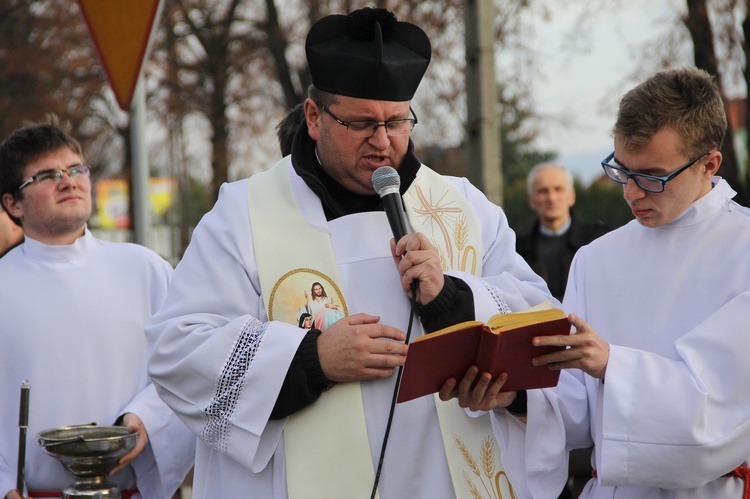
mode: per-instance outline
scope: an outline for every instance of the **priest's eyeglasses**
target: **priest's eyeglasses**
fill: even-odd
[[[344,122],[336,116],[324,105],[318,103],[318,106],[338,123],[360,138],[368,138],[375,134],[379,127],[384,127],[388,136],[401,136],[408,135],[418,122],[417,116],[411,107],[409,109],[413,118],[400,119],[390,120],[382,123],[372,120],[356,121]]]
[[[603,169],[607,176],[614,181],[620,184],[626,184],[628,180],[632,178],[637,185],[645,191],[655,193],[660,193],[664,191],[667,183],[694,164],[699,160],[711,152],[705,152],[692,159],[678,168],[670,174],[666,176],[657,176],[639,173],[632,173],[611,163],[614,158],[614,151],[601,162]]]
[[[18,192],[34,183],[48,183],[52,181],[56,183],[62,182],[63,174],[65,174],[74,179],[82,177],[80,176],[90,177],[90,167],[87,165],[75,165],[64,169],[53,169],[43,171],[25,180],[17,189]]]

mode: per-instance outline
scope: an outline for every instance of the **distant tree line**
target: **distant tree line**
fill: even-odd
[[[222,183],[267,168],[278,156],[273,128],[289,109],[304,99],[310,81],[304,55],[304,39],[311,23],[325,14],[348,11],[368,5],[393,9],[400,19],[417,23],[429,34],[433,47],[433,61],[414,104],[420,113],[419,146],[423,159],[451,170],[450,162],[461,159],[450,151],[461,150],[466,116],[463,74],[464,61],[462,0],[423,1],[285,0],[165,0],[145,72],[152,169],[180,178],[180,219],[182,246],[187,244],[190,228],[213,202]],[[7,0],[0,7],[0,134],[5,136],[26,121],[41,121],[50,111],[71,123],[75,135],[83,142],[89,162],[101,173],[130,178],[129,115],[119,109],[108,87],[77,3],[66,0]],[[550,21],[559,9],[569,8],[572,1],[533,0],[522,2],[493,1],[499,84],[497,111],[503,122],[503,171],[509,210],[524,174],[537,162],[557,156],[537,144],[539,126],[547,126],[544,114],[531,106],[528,92],[538,73],[528,42],[530,35],[539,35],[539,20]],[[750,74],[746,66],[748,6],[739,0],[686,0],[687,13],[676,13],[683,27],[669,32],[675,43],[654,44],[664,51],[676,46],[680,36],[689,38],[694,44],[694,63],[719,76],[723,85],[748,85]],[[731,149],[734,140],[727,140],[722,173],[745,200],[746,173],[740,172]],[[651,51],[653,69],[680,63],[680,58],[669,53]],[[608,1],[595,7],[607,18]],[[583,204],[587,194],[579,191],[579,205]],[[207,185],[207,195],[198,195]]]

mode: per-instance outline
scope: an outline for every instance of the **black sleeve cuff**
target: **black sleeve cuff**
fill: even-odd
[[[307,376],[307,382],[310,388],[316,390],[322,390],[333,383],[325,377],[320,364],[317,347],[317,341],[322,332],[316,329],[311,329],[300,344],[297,354],[300,356],[300,360]]]
[[[518,391],[515,400],[505,409],[510,413],[515,416],[526,416],[527,412],[527,392],[524,390]]]
[[[425,305],[417,305],[417,313],[426,332],[432,332],[462,322],[474,319],[474,303],[472,290],[463,280],[446,275],[443,289],[431,302]]]
[[[317,348],[317,340],[322,331],[312,328],[305,336],[299,346],[292,361],[283,383],[274,407],[271,413],[270,420],[282,419],[306,407],[316,401],[320,397],[320,393],[334,384],[326,378],[321,368]]]

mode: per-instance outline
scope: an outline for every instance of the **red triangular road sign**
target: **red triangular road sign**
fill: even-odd
[[[106,73],[119,105],[124,110],[128,112],[147,50],[151,33],[162,0],[78,0]]]

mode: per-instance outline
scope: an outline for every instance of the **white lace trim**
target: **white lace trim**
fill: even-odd
[[[484,280],[476,276],[471,275],[469,277],[476,280],[482,284],[487,290],[495,303],[497,308],[497,313],[504,314],[512,313],[509,306],[502,296],[501,290],[497,287],[490,284]]]
[[[217,380],[213,398],[204,412],[206,422],[201,433],[201,439],[208,445],[222,452],[227,453],[232,418],[248,372],[259,349],[269,324],[251,317],[242,327],[239,335],[228,356]]]

